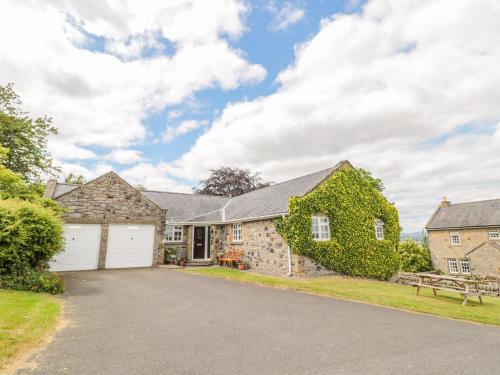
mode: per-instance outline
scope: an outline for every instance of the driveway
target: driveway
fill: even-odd
[[[235,283],[158,268],[151,269],[112,270],[68,273],[64,276],[68,292],[62,297],[65,302],[65,316],[70,322],[69,326],[58,333],[48,347],[30,358],[35,368],[19,370],[17,374],[307,374],[433,374],[442,373],[465,374],[498,374],[500,366],[500,328],[456,321],[363,304],[275,289]]]

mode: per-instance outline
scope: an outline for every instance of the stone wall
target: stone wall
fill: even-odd
[[[109,224],[150,224],[155,225],[155,235],[153,261],[153,266],[163,262],[163,243],[162,245],[165,217],[165,211],[161,209],[113,172],[110,172],[55,199],[62,206],[68,210],[63,215],[63,219],[66,223],[101,224],[102,228],[98,267],[104,269],[108,237]]]
[[[500,250],[489,245],[488,228],[480,229],[442,230],[432,230],[428,231],[428,235],[429,245],[433,267],[434,269],[442,271],[449,275],[448,258],[456,258],[458,259],[467,257],[470,261],[471,273],[482,275],[490,275],[500,277]],[[452,245],[450,239],[450,232],[458,232],[460,237],[460,245]],[[486,244],[469,255],[465,255],[482,244]]]
[[[216,238],[221,240],[214,245],[217,252],[226,252],[229,250],[241,250],[244,254],[248,261],[251,270],[268,274],[274,274],[285,276],[289,274],[288,257],[288,246],[286,242],[277,231],[272,219],[270,220],[262,220],[242,223],[242,242],[236,242],[232,240],[232,224],[220,226],[216,233]],[[332,273],[316,263],[309,258],[292,254],[292,275],[297,276],[316,276],[330,274]]]

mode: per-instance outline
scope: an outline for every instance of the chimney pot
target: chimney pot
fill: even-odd
[[[443,197],[441,203],[440,202],[440,207],[448,207],[452,204],[451,203],[446,197]]]

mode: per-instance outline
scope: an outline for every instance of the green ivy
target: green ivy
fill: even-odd
[[[396,250],[400,234],[399,218],[397,210],[367,179],[354,168],[344,168],[331,176],[316,188],[302,197],[289,198],[289,214],[284,218],[275,219],[277,230],[287,241],[293,252],[313,259],[328,269],[347,275],[380,279],[388,279],[397,271],[399,263]],[[311,217],[316,214],[328,216],[330,223],[331,241],[315,241],[312,237]],[[375,218],[384,221],[384,240],[376,240],[374,224]]]

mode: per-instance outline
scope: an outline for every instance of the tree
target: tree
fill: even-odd
[[[86,180],[83,175],[75,175],[72,173],[71,173],[65,177],[65,182],[66,184],[70,184],[83,185],[86,181]]]
[[[140,191],[146,191],[147,189],[144,185],[140,184],[138,184],[134,186],[134,188]]]
[[[47,137],[52,134],[57,134],[57,130],[52,124],[52,119],[46,116],[33,119],[27,116],[27,112],[24,112],[21,108],[22,103],[13,89],[12,83],[5,86],[0,86],[0,146],[8,149],[8,153],[3,161],[3,165],[12,171],[20,174],[25,181],[30,182],[39,180],[43,174],[53,175],[58,169],[54,166],[53,161],[47,149]]]
[[[374,178],[371,173],[371,172],[362,168],[357,169],[361,176],[367,181],[377,190],[381,192],[385,189],[385,188],[381,179],[379,178]]]
[[[211,175],[207,179],[200,181],[200,187],[194,187],[193,191],[200,194],[204,194],[220,196],[237,196],[270,185],[269,183],[264,183],[260,177],[261,173],[259,172],[253,174],[247,169],[232,167],[219,167],[219,168],[211,170]]]

